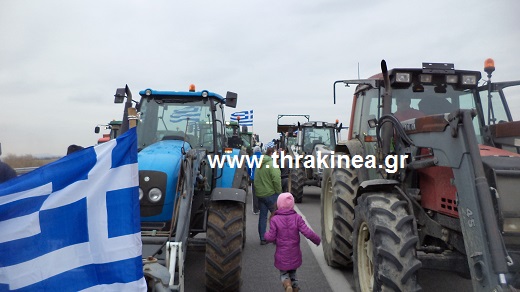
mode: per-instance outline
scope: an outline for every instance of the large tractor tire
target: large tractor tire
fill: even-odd
[[[397,195],[390,193],[367,193],[361,196],[355,209],[354,234],[353,240],[354,244],[354,275],[357,291],[365,292],[372,291],[420,291],[417,279],[417,272],[421,267],[421,263],[417,258],[416,249],[415,249],[418,238],[414,233],[414,217],[407,211],[407,202],[399,199]]]
[[[250,186],[249,185],[249,180],[250,182],[249,176],[246,171],[246,173],[247,175],[242,178],[240,189],[244,190],[246,193],[246,198],[248,197],[249,193]],[[243,250],[244,249],[246,244],[246,223],[245,225],[246,219],[246,214],[247,214],[245,206],[244,205],[243,215],[243,219],[242,219],[244,223],[243,226],[242,246]]]
[[[289,190],[292,194],[294,198],[296,203],[301,203],[303,200],[303,189],[305,181],[305,174],[304,169],[300,168],[294,168],[290,170],[289,185]]]
[[[210,207],[207,222],[207,237],[205,261],[206,285],[207,291],[239,291],[241,284],[241,269],[244,222],[243,217],[245,207],[243,203],[230,201],[212,201]]]
[[[352,263],[352,238],[354,215],[354,202],[357,191],[359,187],[359,182],[357,169],[353,168],[325,168],[323,174],[323,178],[321,192],[321,216],[322,238],[323,250],[326,261],[329,266],[340,268],[349,267]]]

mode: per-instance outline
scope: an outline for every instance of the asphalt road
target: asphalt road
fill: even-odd
[[[274,256],[275,246],[271,244],[260,246],[257,228],[258,216],[251,213],[251,191],[248,196],[246,228],[247,232],[242,264],[242,273],[243,283],[241,291],[259,292],[268,291],[283,291],[279,277],[279,272],[274,266]],[[303,256],[303,265],[297,270],[301,291],[340,292],[346,292],[353,291],[353,277],[351,269],[341,270],[330,268],[325,262],[321,246],[317,247],[302,236],[301,245]],[[429,292],[444,291],[472,291],[471,282],[453,273],[430,270],[421,270],[418,275],[423,291]],[[321,236],[320,189],[316,187],[305,187],[303,202],[296,205],[296,209],[304,218],[315,232]],[[205,291],[204,282],[204,252],[189,250],[187,255],[185,265],[185,279],[186,291]]]

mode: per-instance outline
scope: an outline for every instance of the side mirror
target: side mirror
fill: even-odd
[[[126,96],[125,88],[117,88],[116,90],[116,94],[113,96],[115,96],[114,103],[123,103]]]
[[[232,108],[236,108],[237,102],[237,93],[232,92],[228,91],[226,95],[225,101],[226,105],[227,106]]]
[[[95,128],[95,132],[97,135],[100,131],[100,128],[101,127],[97,126]]]
[[[378,124],[377,119],[373,118],[373,119],[368,120],[368,124],[370,128],[374,128],[377,127]]]

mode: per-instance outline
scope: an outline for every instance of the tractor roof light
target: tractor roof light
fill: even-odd
[[[484,65],[484,71],[490,75],[491,73],[495,71],[495,67],[494,60],[491,58],[489,58],[485,60]]]
[[[151,96],[152,94],[152,90],[150,89],[146,89],[145,92],[146,97],[147,96]]]
[[[208,96],[208,92],[207,91],[203,91],[201,95],[202,95],[202,97],[206,98]]]
[[[456,75],[446,75],[446,83],[449,84],[457,84],[458,82],[458,76]]]
[[[476,85],[477,83],[477,76],[475,75],[462,75],[462,85]]]
[[[191,92],[195,92],[195,85],[194,84],[190,84],[189,87],[189,91]]]
[[[418,75],[420,76],[420,83],[432,83],[432,75],[430,74],[422,74]]]
[[[397,71],[395,78],[395,82],[398,83],[410,83],[411,81],[411,75],[410,73],[398,72]]]

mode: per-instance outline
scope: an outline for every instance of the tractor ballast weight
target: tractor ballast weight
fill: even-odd
[[[208,291],[234,291],[239,289],[241,284],[241,262],[243,245],[245,241],[245,207],[248,175],[244,168],[231,168],[226,162],[223,167],[210,167],[210,158],[245,155],[245,150],[228,148],[225,132],[224,106],[236,107],[237,95],[229,91],[225,98],[215,93],[207,91],[195,91],[194,87],[187,91],[160,91],[147,89],[140,92],[140,102],[133,101],[130,89],[126,87],[117,89],[115,103],[122,103],[126,97],[125,112],[121,132],[129,129],[128,120],[137,120],[139,184],[143,256],[143,269],[150,291],[184,291],[184,263],[188,246],[206,249],[206,287]],[[132,102],[136,103],[137,115],[126,113]],[[205,237],[195,236],[205,233]]]
[[[365,80],[342,80],[334,82],[334,99],[336,95],[336,84],[358,84],[354,94],[348,140],[338,142],[335,151],[338,157],[374,155],[380,168],[357,168],[350,165],[327,169],[324,174],[322,192],[322,217],[323,249],[327,263],[332,266],[341,267],[353,265],[357,291],[416,291],[420,288],[416,273],[421,267],[453,271],[472,279],[473,291],[516,291],[520,286],[520,198],[517,191],[520,186],[520,123],[513,121],[506,101],[504,88],[520,85],[520,81],[492,83],[490,78],[495,66],[487,59],[485,67],[488,77],[484,86],[477,85],[482,75],[477,71],[455,70],[453,64],[423,63],[422,68],[412,69],[408,68],[388,70],[382,61],[382,73]],[[406,162],[394,172],[382,166],[388,157],[399,154]],[[407,110],[416,117],[404,117],[396,108],[397,102],[406,103],[419,110]]]

